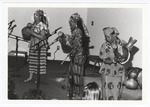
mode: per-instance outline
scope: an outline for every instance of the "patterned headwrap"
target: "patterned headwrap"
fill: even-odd
[[[79,14],[77,13],[73,13],[75,14],[72,14],[69,21],[73,20],[76,24],[77,22],[77,21],[81,20],[81,18]]]
[[[42,17],[42,22],[46,24],[47,28],[49,26],[48,23],[48,18],[46,17],[46,13],[43,12],[45,11],[38,9],[39,10],[35,11],[35,13]]]
[[[73,21],[77,24],[78,21],[81,21],[82,23],[82,25],[84,29],[84,31],[87,37],[88,36],[89,38],[89,35],[90,37],[89,32],[86,26],[85,25],[83,20],[78,13],[73,13],[75,14],[72,14],[69,20],[69,21]]]
[[[119,34],[118,30],[114,27],[105,27],[107,28],[103,28],[104,35],[109,36],[113,36],[111,35],[115,36],[118,36]]]
[[[107,27],[103,28],[104,35],[107,36],[111,37],[115,37],[115,41],[120,44],[121,42],[121,41],[118,36],[119,34],[118,30],[114,27]]]
[[[40,16],[44,16],[44,14],[43,10],[38,9],[38,10],[34,12]]]

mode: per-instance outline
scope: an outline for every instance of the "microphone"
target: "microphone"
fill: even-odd
[[[14,26],[9,29],[12,30],[18,25],[14,25]]]
[[[13,22],[15,22],[14,18],[13,20],[8,23],[9,27],[7,28],[10,29],[10,27],[11,27]]]
[[[55,32],[56,34],[59,29],[62,29],[62,27],[58,27],[60,28],[55,29],[52,33],[51,35],[55,34]]]
[[[14,29],[17,25],[15,25],[9,29],[11,30],[9,34],[11,34],[12,33]]]
[[[9,25],[11,24],[16,21],[14,19],[7,24]]]
[[[62,27],[57,28],[55,31],[59,31],[57,30],[62,29]]]

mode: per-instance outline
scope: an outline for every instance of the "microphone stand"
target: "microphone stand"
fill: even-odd
[[[44,40],[48,39],[48,38],[56,33],[57,33],[58,30],[62,28],[63,27],[61,27],[57,29],[53,32],[51,33],[53,34],[51,34],[47,37],[41,40],[33,46],[32,47],[36,46],[37,47],[35,51],[34,52],[38,51],[38,61],[37,74],[37,91],[39,89],[40,85],[40,79],[41,81],[40,76],[40,56],[41,52],[40,54],[41,50],[41,49],[45,44],[44,41]],[[44,45],[39,46],[41,45],[40,44],[43,40],[43,43]],[[47,47],[46,46],[46,48],[47,48]]]
[[[62,29],[62,27],[58,27],[60,28],[55,29],[53,32],[43,39],[39,41],[39,42],[32,46],[33,47],[37,45],[42,42],[44,42],[44,40],[46,40],[51,36],[55,34],[56,34],[59,29]],[[42,44],[41,48],[43,46]]]
[[[38,61],[37,74],[37,89],[39,89],[40,85],[40,55],[41,47],[39,45],[40,43],[37,44],[38,54]]]

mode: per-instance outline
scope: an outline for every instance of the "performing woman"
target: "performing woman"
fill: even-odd
[[[27,31],[32,35],[30,42],[29,49],[29,73],[30,73],[29,77],[23,82],[27,82],[33,79],[33,74],[37,74],[38,70],[38,66],[39,68],[39,73],[42,74],[46,74],[46,68],[47,52],[47,44],[48,46],[47,40],[45,40],[39,43],[39,42],[40,40],[44,39],[49,32],[48,27],[48,21],[43,10],[37,10],[34,14],[34,20],[33,24],[29,24],[28,22],[27,26],[32,28],[30,29],[32,30]],[[40,49],[40,53],[38,53],[38,45],[34,45],[38,43],[40,44],[39,45]],[[40,60],[38,64],[38,56]],[[35,82],[37,82],[36,79]]]
[[[101,64],[100,72],[102,75],[102,92],[103,100],[119,100],[121,96],[122,92],[122,86],[124,79],[125,70],[123,65],[119,63],[118,59],[116,57],[114,52],[116,48],[123,45],[124,43],[118,37],[119,33],[115,27],[107,27],[103,29],[104,34],[106,41],[101,47],[99,56],[103,61],[102,66]]]
[[[61,43],[61,46],[64,53],[68,53],[69,57],[70,57],[69,74],[70,75],[69,78],[70,89],[69,92],[69,99],[72,99],[74,94],[77,99],[82,99],[83,90],[84,88],[83,79],[86,61],[87,61],[86,59],[89,54],[89,44],[90,40],[89,33],[82,19],[78,13],[75,13],[70,17],[69,22],[71,31],[71,35],[64,34],[63,32],[59,32],[58,35],[58,37],[49,45],[51,45],[58,41]]]
[[[86,59],[89,54],[89,33],[83,21],[83,20],[78,13],[74,13],[70,18],[69,21],[71,32],[70,45],[74,51],[73,50],[71,55],[70,53],[70,59],[71,59],[69,68],[69,72],[71,76],[70,88],[72,88],[71,96],[69,97],[72,97],[74,93],[74,95],[75,99],[79,99],[82,98],[83,91],[84,87],[84,83],[83,78],[85,70],[85,65]]]

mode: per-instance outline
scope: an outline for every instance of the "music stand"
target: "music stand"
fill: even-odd
[[[19,69],[18,64],[18,46],[19,48],[18,42],[21,41],[27,42],[30,43],[27,41],[23,40],[23,38],[16,35],[14,35],[10,33],[8,33],[8,38],[11,38],[16,40],[16,64],[17,62],[16,66],[16,70],[15,70],[17,74],[18,72]],[[13,75],[13,77],[19,77],[22,76],[18,74],[19,75],[15,74],[17,75]]]

